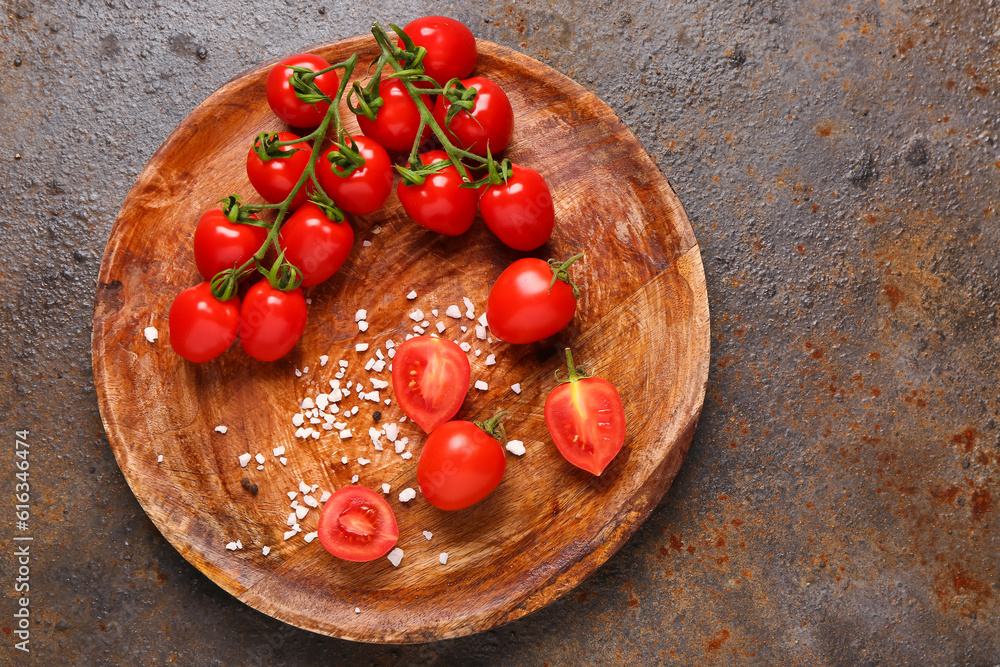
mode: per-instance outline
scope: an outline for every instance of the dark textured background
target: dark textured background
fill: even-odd
[[[646,2],[380,3],[107,0],[103,2],[7,2],[0,23],[0,232],[0,422],[4,423],[0,453],[0,664],[21,664],[12,647],[13,430],[30,428],[33,490],[32,655],[35,664],[577,664],[581,663],[980,664],[1000,661],[1000,559],[998,555],[1000,436],[997,426],[1000,154],[1000,7],[995,0]],[[659,508],[630,542],[586,583],[540,613],[480,635],[420,647],[354,645],[298,631],[238,603],[186,563],[151,525],[123,480],[101,427],[89,360],[92,305],[99,259],[119,205],[144,164],[177,123],[219,85],[256,64],[307,45],[365,32],[373,19],[402,23],[426,13],[448,13],[466,22],[478,36],[517,48],[572,77],[604,98],[634,131],[681,196],[703,248],[712,314],[712,365],[704,411],[687,463]]]

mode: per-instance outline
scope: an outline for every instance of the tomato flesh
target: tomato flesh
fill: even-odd
[[[505,473],[506,459],[503,448],[497,440],[469,421],[452,421],[441,425],[429,435],[422,449],[418,462],[417,476],[421,494],[426,500],[439,509],[450,511],[466,508],[482,500],[498,486]]]
[[[546,426],[556,446],[567,461],[580,468],[599,476],[622,448],[625,436],[625,419],[622,401],[616,388],[609,382],[601,378],[591,377],[564,383],[554,388],[547,398],[544,411]]]
[[[396,543],[399,535],[397,522],[392,509],[383,497],[370,489],[360,486],[347,486],[333,493],[324,506],[317,529],[320,542],[327,551],[338,558],[358,562],[370,561],[386,555]]]
[[[403,412],[415,422],[425,433],[430,433],[453,417],[459,410],[468,392],[471,370],[467,356],[455,342],[445,339],[421,336],[416,336],[400,345],[393,360],[392,380],[395,397]]]

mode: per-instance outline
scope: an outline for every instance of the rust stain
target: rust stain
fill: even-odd
[[[943,503],[951,505],[955,504],[959,491],[959,487],[952,485],[944,489],[933,488],[929,489],[931,496],[936,500]]]
[[[713,652],[719,650],[723,644],[729,637],[730,633],[727,629],[723,629],[721,632],[709,641],[706,646],[706,650]]]
[[[990,510],[992,504],[991,495],[988,489],[984,488],[979,488],[972,493],[971,500],[971,504],[972,518],[977,521],[981,521],[984,514]]]
[[[888,284],[883,288],[886,295],[889,300],[891,309],[895,309],[902,300],[903,298],[903,294],[899,288],[893,284]]]
[[[976,442],[978,434],[976,429],[970,427],[959,433],[954,435],[952,439],[955,444],[962,446],[965,452],[971,452]]]

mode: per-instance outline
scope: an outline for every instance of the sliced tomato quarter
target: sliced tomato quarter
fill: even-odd
[[[393,359],[392,381],[395,397],[403,412],[428,434],[452,418],[459,410],[468,392],[471,373],[470,365],[466,355],[454,341],[418,335],[400,345]]]
[[[351,561],[362,562],[374,560],[387,554],[397,542],[399,535],[397,522],[391,507],[383,497],[371,489],[356,485],[342,488],[331,495],[324,506],[317,529],[320,542],[327,551],[336,557]]]

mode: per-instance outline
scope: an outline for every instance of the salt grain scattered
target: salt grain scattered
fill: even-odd
[[[309,511],[309,507],[304,505],[300,505],[295,508],[295,513],[296,517],[300,520],[306,516]]]
[[[412,300],[416,298],[417,296],[417,292],[415,291],[410,291],[406,296],[407,300]]]
[[[328,501],[332,494],[328,491],[324,491],[320,498],[320,503],[324,503]]]
[[[429,541],[430,540],[431,540],[433,535],[432,532],[428,531],[424,530],[426,531],[422,531],[423,536]]]
[[[304,410],[312,409],[316,406],[312,398],[307,397],[301,402],[300,407]]]
[[[448,553],[444,552],[443,552],[439,555],[439,562],[443,565],[447,564],[448,558]]]
[[[319,502],[313,496],[309,495],[305,495],[303,500],[307,506],[314,508],[318,507]]]
[[[367,311],[364,309],[359,309],[356,313],[355,318],[355,322],[359,322],[367,318]]]
[[[214,428],[215,431],[221,433],[219,434],[224,434],[228,431],[227,427],[223,425],[220,425]]]
[[[463,342],[458,346],[465,352],[469,352],[471,349],[471,345],[467,342]]]
[[[159,463],[163,461],[163,455],[158,455],[157,462]]]
[[[359,464],[363,466],[369,464],[371,461],[369,459],[363,458],[358,458],[357,460]]]
[[[145,337],[147,341],[151,343],[155,342],[158,338],[158,332],[156,328],[152,326],[147,326],[143,332]]]
[[[349,461],[348,457],[344,456],[341,460],[341,463],[346,465]]]
[[[358,322],[358,327],[359,331],[364,332],[369,328],[369,325],[367,321],[360,321],[362,322]]]
[[[494,354],[489,354],[486,359],[484,363],[487,366],[493,365],[496,363],[495,356]]]
[[[516,383],[512,385],[511,386],[511,390],[516,394],[520,394],[521,392],[521,387],[520,383]]]
[[[410,452],[403,452],[405,453],[401,454],[401,458],[405,460],[408,460],[412,458],[412,453]]]
[[[297,492],[293,491],[290,491],[286,493],[290,500],[294,500],[297,496]]]
[[[351,480],[352,484],[356,484],[358,482],[359,478],[359,476],[358,475],[354,475]]]
[[[249,463],[252,457],[249,453],[245,453],[239,456],[239,460],[241,467],[246,467]]]
[[[460,308],[456,305],[451,305],[446,309],[445,314],[448,316],[455,319],[461,319],[461,312]]]
[[[387,494],[389,493],[391,488],[390,484],[384,482],[381,486],[383,493]]]
[[[311,543],[318,535],[318,531],[314,531],[306,534],[303,537],[306,543]]]
[[[474,385],[476,389],[478,389],[484,391],[488,389],[488,384],[485,382],[481,380],[477,380]]]
[[[228,550],[235,551],[237,548],[237,543],[235,542],[230,542],[225,545],[225,548]]]
[[[526,449],[522,441],[518,440],[511,440],[506,443],[506,450],[518,456],[522,456],[526,453]]]
[[[344,429],[339,432],[339,437],[342,439],[348,439],[352,437],[352,433],[350,429]]]
[[[397,547],[390,552],[387,557],[390,562],[394,567],[398,567],[402,559],[404,554],[403,550]]]
[[[349,362],[345,360],[341,360],[337,363],[340,367],[345,369],[349,366]],[[367,350],[367,344],[365,344],[366,348]]]
[[[418,309],[413,311],[409,314],[410,319],[416,322],[421,322],[424,318],[423,314],[421,310]]]
[[[400,492],[398,497],[400,502],[408,502],[416,497],[416,491],[409,487]]]
[[[270,547],[269,546],[266,546],[262,547],[262,555],[265,556],[269,555],[270,551]]]
[[[279,461],[283,466],[286,466],[287,464],[288,459],[285,457],[281,457],[280,456]]]
[[[285,452],[285,447],[283,446],[280,446],[273,448],[273,455],[276,457],[282,456]]]
[[[481,340],[485,340],[487,336],[485,327],[481,325],[476,325],[475,330],[477,338]]]
[[[320,365],[321,367],[325,367],[325,366],[328,362],[329,358],[328,355],[322,355],[319,357]]]
[[[485,313],[481,314],[477,321],[478,321],[480,325],[485,326],[483,327],[487,326],[487,322],[486,313],[484,312]]]
[[[283,534],[283,539],[286,541],[295,535],[297,531],[293,530],[288,531]]]
[[[264,463],[265,459],[265,458],[261,453],[257,453],[254,458],[257,462],[259,464],[260,464]]]
[[[442,322],[437,322],[436,324],[436,328],[438,333],[443,333],[445,330],[445,324]]]

